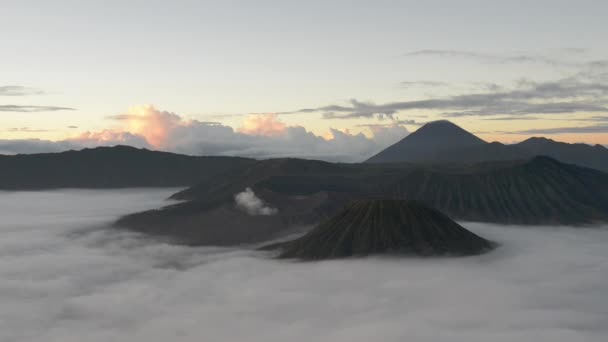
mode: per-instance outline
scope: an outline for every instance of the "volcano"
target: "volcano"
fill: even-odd
[[[435,161],[439,153],[448,150],[470,148],[476,146],[487,145],[485,141],[472,134],[453,123],[446,120],[441,120],[428,123],[396,143],[375,155],[366,161],[368,163],[421,162]]]
[[[397,254],[426,256],[441,255],[454,255],[459,256],[479,254],[491,250],[495,244],[467,230],[440,212],[417,201],[399,200],[378,200],[372,199],[355,201],[346,206],[341,212],[319,225],[307,234],[297,239],[267,247],[267,249],[280,249],[279,258],[294,258],[304,260],[320,260],[380,254]]]

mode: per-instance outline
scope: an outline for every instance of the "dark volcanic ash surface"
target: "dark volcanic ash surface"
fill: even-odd
[[[306,260],[317,260],[381,254],[430,255],[474,255],[489,251],[495,244],[467,230],[440,212],[416,201],[396,200],[360,200],[351,203],[335,216],[319,225],[309,233],[295,240],[273,246],[279,249],[281,258],[294,258]]]

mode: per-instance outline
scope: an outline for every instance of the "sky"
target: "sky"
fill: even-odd
[[[191,154],[236,154],[259,157],[289,155],[356,160],[374,153],[430,121],[447,118],[488,141],[517,142],[532,136],[546,136],[559,141],[608,144],[608,48],[606,44],[608,3],[604,1],[260,1],[1,1],[0,33],[0,153],[26,153],[121,143]]]

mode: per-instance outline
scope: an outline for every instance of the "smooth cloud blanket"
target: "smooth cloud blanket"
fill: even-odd
[[[450,259],[373,258],[309,263],[275,261],[264,253],[240,249],[196,248],[170,245],[133,234],[106,228],[120,214],[161,206],[172,190],[136,190],[90,191],[0,192],[0,342],[91,342],[240,341],[259,342],[310,341],[497,341],[605,341],[607,336],[608,302],[608,228],[510,227],[465,223],[466,228],[503,244],[496,251],[482,256]]]

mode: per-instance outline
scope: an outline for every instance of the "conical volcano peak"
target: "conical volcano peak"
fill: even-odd
[[[426,123],[423,127],[428,126],[428,127],[435,126],[454,127],[460,129],[461,129],[459,126],[448,120],[438,120],[434,121],[431,121]]]
[[[433,121],[426,124],[406,138],[401,141],[405,141],[407,139],[411,140],[415,138],[419,139],[423,138],[426,143],[438,142],[439,143],[446,143],[460,147],[484,143],[486,142],[470,133],[459,126],[447,120],[440,120],[438,121]],[[447,145],[446,148],[454,146]]]
[[[379,254],[441,255],[470,255],[482,253],[492,248],[494,244],[470,232],[440,212],[417,201],[395,200],[360,200],[351,203],[335,216],[321,224],[301,238],[277,246],[281,251],[280,257],[308,260],[317,260]]]
[[[382,151],[371,158],[367,162],[377,163],[398,162],[409,162],[432,161],[439,152],[451,149],[466,148],[474,146],[487,144],[485,141],[468,132],[452,122],[445,120],[440,120],[427,123],[417,130],[400,141]]]

